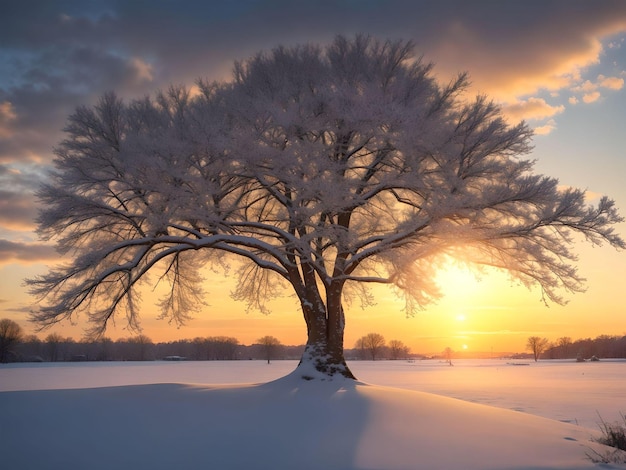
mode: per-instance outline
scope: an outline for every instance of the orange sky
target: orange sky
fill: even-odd
[[[416,353],[437,353],[450,346],[454,351],[481,352],[523,352],[528,337],[538,335],[553,340],[567,335],[573,339],[597,336],[601,334],[626,334],[626,323],[620,298],[617,294],[622,287],[625,272],[623,259],[610,248],[581,248],[581,269],[588,278],[588,292],[567,296],[570,302],[564,306],[555,305],[545,306],[538,291],[512,284],[504,274],[492,271],[477,276],[464,269],[452,266],[446,271],[441,272],[438,281],[442,288],[443,298],[408,319],[403,311],[403,301],[385,286],[375,287],[376,305],[363,309],[357,304],[348,306],[345,347],[353,347],[358,338],[370,332],[380,332],[387,340],[400,339]],[[208,306],[185,326],[178,328],[156,318],[155,296],[148,289],[144,296],[142,322],[144,332],[154,341],[223,335],[235,337],[245,344],[251,344],[261,336],[273,335],[286,344],[303,344],[306,340],[305,324],[297,304],[287,290],[284,297],[270,302],[271,315],[265,315],[254,311],[246,313],[246,305],[228,297],[234,286],[233,281],[216,276],[206,281]],[[66,324],[51,330],[77,339],[81,337],[85,322],[73,326]],[[33,268],[14,269],[13,281],[3,285],[0,292],[6,289],[18,289],[21,277],[32,274]],[[120,319],[117,325],[109,330],[108,336],[114,338],[131,336]],[[19,315],[13,314],[28,330],[33,330]],[[4,268],[0,273],[6,280],[8,268]]]

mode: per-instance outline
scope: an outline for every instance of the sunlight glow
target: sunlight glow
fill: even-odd
[[[479,275],[463,265],[450,261],[437,273],[436,280],[445,296],[451,293],[460,296],[465,296],[470,295],[475,292],[481,281],[481,277]]]

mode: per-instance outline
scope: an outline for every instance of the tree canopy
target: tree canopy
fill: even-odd
[[[409,314],[440,295],[433,279],[441,258],[451,256],[472,264],[501,268],[526,285],[538,285],[547,301],[562,302],[560,291],[580,291],[583,281],[574,267],[573,238],[581,233],[589,243],[625,247],[612,225],[621,221],[612,201],[604,196],[595,207],[586,203],[584,190],[560,187],[557,179],[533,173],[533,162],[523,157],[530,153],[532,131],[523,123],[509,126],[498,106],[483,95],[468,100],[468,79],[463,73],[447,84],[437,83],[430,65],[415,55],[412,42],[384,41],[361,35],[351,39],[340,36],[327,46],[305,45],[278,48],[235,63],[232,80],[223,82],[198,81],[194,92],[181,86],[127,103],[109,92],[95,106],[78,108],[66,125],[67,138],[56,148],[56,170],[38,194],[43,205],[38,228],[44,240],[54,240],[68,262],[29,282],[33,293],[46,299],[32,319],[44,326],[84,313],[91,320],[91,334],[102,334],[110,320],[121,312],[132,328],[139,328],[139,285],[152,272],[170,287],[160,302],[162,317],[182,324],[201,305],[202,287],[200,269],[208,265],[234,266],[239,283],[234,296],[265,312],[265,301],[286,285],[298,298],[307,327],[308,342],[301,366],[314,365],[304,376],[350,374],[343,359],[344,303],[353,294],[368,303],[368,283],[389,284],[405,295]]]

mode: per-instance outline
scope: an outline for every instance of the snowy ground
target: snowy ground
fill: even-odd
[[[437,361],[354,362],[349,365],[362,382],[305,383],[292,376],[283,377],[295,368],[296,362],[278,360],[270,365],[255,361],[226,362],[22,364],[0,366],[0,452],[2,469],[254,469],[282,470],[301,469],[376,470],[409,469],[488,470],[626,468],[626,466],[593,464],[586,456],[594,449],[602,454],[608,450],[590,441],[597,432],[598,413],[607,421],[619,420],[626,411],[626,362],[601,361],[596,363],[544,362],[521,365],[495,361],[457,361],[452,368]]]

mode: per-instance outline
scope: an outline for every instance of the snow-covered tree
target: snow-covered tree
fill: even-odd
[[[439,295],[433,276],[441,260],[451,256],[473,265],[501,268],[526,285],[538,285],[546,300],[562,303],[558,291],[580,291],[583,283],[574,266],[573,242],[577,233],[593,244],[625,245],[611,227],[621,220],[611,200],[603,197],[595,207],[586,204],[584,191],[559,186],[557,179],[532,173],[534,163],[522,157],[530,152],[532,131],[524,124],[508,125],[499,107],[484,96],[466,100],[468,81],[463,73],[444,86],[435,80],[431,66],[416,56],[411,42],[378,40],[361,35],[351,39],[339,36],[328,46],[280,47],[235,64],[232,80],[218,83],[198,82],[199,94],[175,87],[154,97],[125,102],[108,93],[93,107],[79,107],[69,119],[66,138],[56,150],[56,172],[38,194],[43,204],[38,227],[44,240],[53,240],[69,262],[29,281],[33,293],[44,298],[33,319],[44,327],[84,312],[92,323],[91,334],[102,334],[111,319],[122,313],[131,328],[138,328],[138,286],[151,271],[170,287],[160,303],[163,317],[182,324],[201,305],[202,285],[200,269],[211,264],[213,269],[235,267],[239,283],[235,296],[266,312],[266,301],[286,286],[298,298],[309,338],[300,366],[304,376],[352,376],[343,357],[344,304],[355,297],[368,305],[372,283],[392,285],[405,296],[409,315]]]

